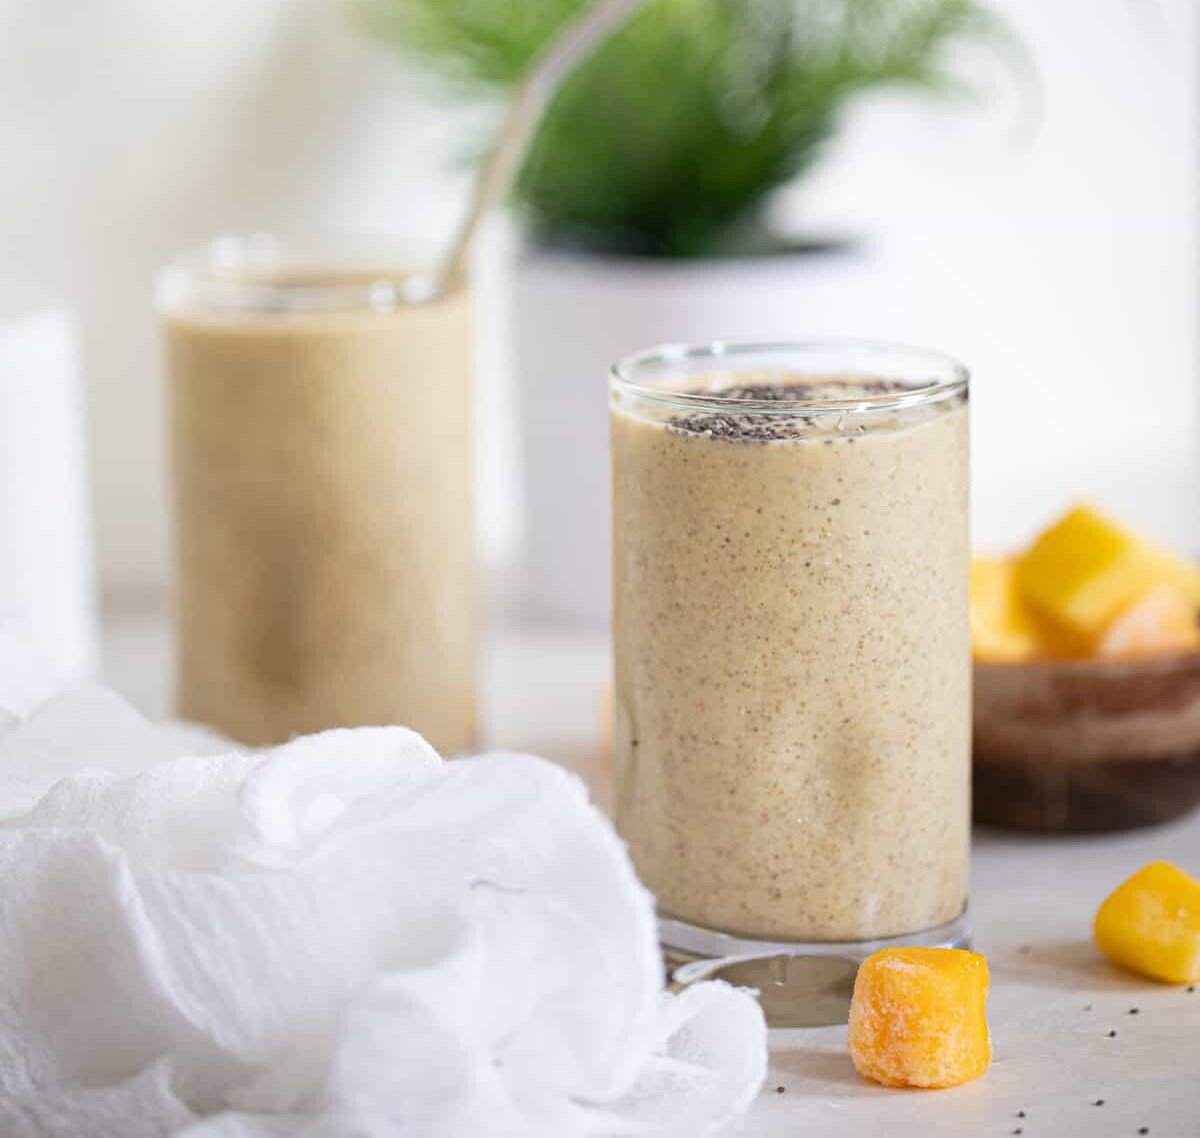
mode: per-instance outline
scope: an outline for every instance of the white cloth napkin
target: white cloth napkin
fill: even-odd
[[[663,992],[650,897],[637,882],[623,847],[578,780],[545,761],[509,753],[444,763],[418,735],[398,727],[326,732],[267,752],[211,754],[212,740],[157,731],[109,693],[91,690],[60,698],[23,720],[0,715],[0,1133],[9,1138],[139,1138],[172,1134],[201,1138],[301,1135],[316,1138],[557,1138],[639,1134],[693,1136],[711,1133],[745,1110],[766,1074],[765,1027],[751,995],[720,984],[696,985],[675,998]]]

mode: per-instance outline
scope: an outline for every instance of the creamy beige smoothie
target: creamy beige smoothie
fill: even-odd
[[[309,271],[299,275],[195,283],[184,273],[162,291],[169,379],[176,544],[179,712],[250,744],[264,744],[339,725],[404,724],[418,730],[445,754],[468,748],[476,741],[476,592],[471,480],[470,323],[465,294],[429,305],[403,306],[369,277]]]
[[[660,915],[739,936],[803,942],[876,939],[930,929],[959,917],[966,900],[969,838],[968,429],[965,384],[925,403],[904,393],[909,385],[861,378],[728,374],[689,379],[687,389],[748,400],[757,408],[677,406],[638,397],[615,383],[611,416],[615,547],[616,820],[642,879],[657,897]],[[859,409],[786,412],[790,400],[856,400]]]

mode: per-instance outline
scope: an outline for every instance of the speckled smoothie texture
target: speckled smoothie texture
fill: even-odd
[[[744,936],[799,941],[871,940],[925,930],[958,917],[966,901],[969,835],[970,670],[967,620],[968,534],[968,417],[964,396],[937,404],[801,421],[788,438],[750,438],[615,396],[611,422],[614,481],[616,706],[616,821],[643,881],[655,893],[661,915]],[[857,396],[855,387],[832,379],[836,395]]]

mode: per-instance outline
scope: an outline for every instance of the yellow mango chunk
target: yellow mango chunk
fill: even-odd
[[[1015,566],[1012,559],[977,557],[972,560],[970,580],[970,626],[973,658],[981,662],[1004,663],[1021,663],[1037,658],[1069,658],[1091,655],[1092,642],[1032,609],[1021,595],[1015,581]]]
[[[938,1088],[960,1085],[983,1074],[991,1061],[991,1044],[985,1009],[990,976],[985,958],[967,950],[913,947],[884,949],[870,956],[861,966],[856,977],[849,1019],[849,1052],[860,1075],[888,1086]]]
[[[1073,633],[1094,640],[1119,612],[1158,584],[1172,584],[1192,605],[1200,605],[1200,568],[1177,558],[1157,546],[1126,531],[1092,509],[1081,506],[1070,510],[1059,522],[1044,532],[1016,563],[1016,583],[1023,597],[1042,614]]]
[[[1161,585],[1144,594],[1123,610],[1103,632],[1096,646],[1095,654],[1100,657],[1119,659],[1168,654],[1200,650],[1200,624],[1195,607],[1172,585]]]
[[[1036,627],[1025,603],[1016,590],[1013,562],[1009,559],[974,557],[970,569],[970,628],[972,652],[975,659],[991,662],[1022,662],[1033,658],[1038,654],[1039,642]]]
[[[1093,925],[1096,945],[1114,964],[1151,978],[1172,983],[1200,982],[1200,882],[1170,863],[1160,861],[1148,864],[1119,886],[1100,906]]]

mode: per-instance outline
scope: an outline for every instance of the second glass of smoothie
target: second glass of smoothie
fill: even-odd
[[[332,727],[398,723],[415,728],[447,755],[470,749],[477,742],[477,618],[472,476],[471,317],[465,288],[429,304],[405,301],[404,274],[389,261],[335,250],[307,251],[262,238],[220,240],[202,253],[172,264],[159,283],[168,369],[174,493],[180,713],[257,746]]]
[[[707,957],[804,950],[859,955],[882,942],[945,944],[963,941],[969,853],[968,437],[967,376],[958,364],[934,353],[870,344],[716,344],[659,349],[624,360],[611,375],[616,683],[615,817],[641,878],[657,897],[663,943],[683,956]]]

